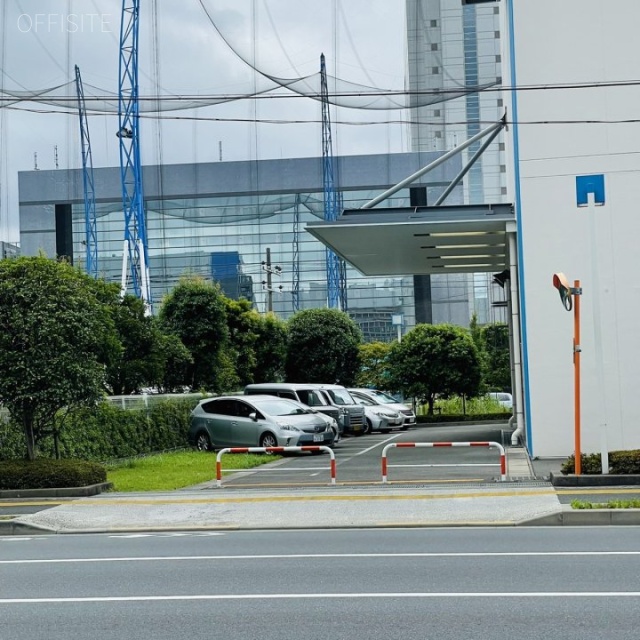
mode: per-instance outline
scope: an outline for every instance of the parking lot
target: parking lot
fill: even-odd
[[[383,449],[390,443],[407,443],[488,441],[509,444],[511,431],[503,424],[460,426],[435,426],[419,425],[406,431],[396,431],[386,434],[375,433],[363,436],[342,439],[334,450],[336,461],[336,483],[342,484],[382,483],[381,461]],[[454,483],[495,481],[500,479],[499,452],[497,448],[391,448],[387,454],[388,483]],[[330,455],[303,454],[288,454],[281,460],[250,471],[224,475],[224,454],[222,458],[223,488],[246,488],[284,486],[296,487],[327,485],[330,481]]]

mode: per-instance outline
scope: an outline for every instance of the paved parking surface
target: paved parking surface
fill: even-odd
[[[387,434],[375,434],[343,439],[335,448],[337,483],[359,484],[363,483],[380,483],[382,479],[381,464],[382,451],[388,443],[430,442],[493,441],[501,442],[506,425],[416,427],[406,431],[397,431]],[[499,454],[498,449],[470,448],[401,448],[394,448],[388,451],[388,482],[421,483],[491,482],[500,479]],[[247,488],[263,486],[315,486],[328,484],[330,480],[329,455],[291,454],[278,462],[246,472],[235,473],[223,479],[223,485],[227,488]],[[224,455],[221,465],[224,472]]]

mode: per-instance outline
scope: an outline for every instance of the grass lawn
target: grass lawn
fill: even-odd
[[[107,480],[113,484],[113,490],[121,492],[154,491],[176,490],[216,479],[216,454],[194,451],[180,451],[129,460],[121,464],[107,466]],[[222,458],[223,473],[228,470],[248,469],[278,460],[279,456],[259,454],[225,454]]]

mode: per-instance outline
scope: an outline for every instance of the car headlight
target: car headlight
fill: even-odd
[[[302,431],[298,428],[292,425],[285,423],[278,423],[278,425],[282,430],[292,432],[299,432]]]

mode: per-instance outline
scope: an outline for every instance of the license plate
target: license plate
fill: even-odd
[[[324,436],[321,434],[314,434],[313,437],[313,441],[316,442],[323,442],[324,440]]]

